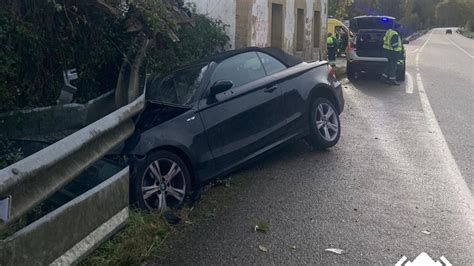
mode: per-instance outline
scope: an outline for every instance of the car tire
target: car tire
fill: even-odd
[[[396,77],[398,81],[405,81],[405,77],[406,67],[404,64],[403,67],[401,69],[397,70],[397,77]]]
[[[352,65],[348,64],[347,63],[346,72],[347,78],[352,81],[356,80],[357,78],[357,74],[355,69]]]
[[[340,137],[341,131],[341,126],[338,112],[333,103],[329,100],[325,98],[315,98],[311,104],[309,116],[309,125],[310,133],[307,138],[307,142],[316,149],[320,150],[324,150],[331,147],[335,146],[338,142]]]
[[[147,210],[156,210],[163,211],[169,208],[180,208],[184,203],[190,191],[191,186],[191,182],[189,170],[187,166],[180,157],[173,153],[166,151],[156,151],[146,156],[145,159],[137,163],[131,182],[131,197],[132,201],[137,203],[140,208]]]

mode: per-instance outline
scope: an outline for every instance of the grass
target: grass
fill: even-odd
[[[157,213],[151,213],[136,209],[131,209],[128,223],[125,228],[111,239],[107,241],[88,258],[80,264],[87,265],[138,265],[145,261],[149,258],[153,251],[160,247],[161,243],[165,240],[172,230],[171,226],[165,221],[161,214]]]
[[[472,31],[461,31],[461,34],[469,38],[474,39],[474,32]]]
[[[139,265],[156,257],[165,255],[167,250],[166,240],[173,237],[180,232],[184,232],[195,224],[201,222],[219,217],[218,212],[223,207],[227,205],[232,196],[237,194],[246,177],[243,175],[238,175],[238,177],[217,182],[204,188],[202,198],[193,206],[188,206],[173,212],[181,221],[178,225],[173,226],[168,224],[161,213],[155,212],[148,212],[136,209],[131,209],[128,224],[118,233],[100,247],[81,263],[83,265]]]

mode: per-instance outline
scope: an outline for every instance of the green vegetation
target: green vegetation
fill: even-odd
[[[14,147],[12,143],[6,138],[0,134],[0,169],[1,169],[22,159],[22,153],[20,149]]]
[[[342,19],[362,15],[386,15],[393,16],[399,19],[403,27],[404,35],[408,35],[416,31],[436,26],[459,26],[474,23],[473,19],[474,9],[474,1],[470,0],[356,0],[352,1],[342,0],[329,0],[329,15]]]
[[[161,214],[157,213],[149,213],[135,209],[131,209],[128,223],[125,228],[110,240],[106,242],[82,264],[87,265],[138,265],[151,257],[156,251],[171,232],[173,230],[171,226],[166,223]]]
[[[470,31],[464,31],[460,32],[463,33],[461,34],[469,38],[474,39],[474,32]]]
[[[266,221],[258,221],[254,224],[256,224],[254,228],[255,231],[257,231],[265,233],[269,231],[270,229],[270,223]]]
[[[219,212],[228,205],[230,200],[236,196],[243,184],[252,178],[243,174],[238,174],[231,179],[227,179],[212,186],[208,186],[203,189],[203,195],[201,200],[192,207],[186,207],[173,213],[180,219],[179,225],[173,226],[168,224],[161,214],[154,212],[147,212],[131,208],[129,221],[126,227],[105,243],[81,264],[86,265],[138,265],[151,260],[157,256],[165,256],[168,249],[167,239],[172,239],[177,237],[179,233],[184,233],[196,224],[205,222],[219,217]]]
[[[99,0],[83,1],[67,0],[63,1],[49,0],[40,1],[18,0],[6,0],[0,7],[0,85],[0,112],[21,108],[54,105],[63,84],[62,70],[77,68],[79,75],[77,83],[78,90],[75,101],[83,102],[125,84],[125,89],[136,86],[139,80],[133,74],[134,68],[147,68],[146,72],[166,71],[212,53],[223,48],[228,43],[228,37],[224,34],[225,25],[196,14],[175,0],[126,0]]]

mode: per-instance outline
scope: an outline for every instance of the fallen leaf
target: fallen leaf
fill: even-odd
[[[270,224],[267,222],[261,221],[259,222],[254,226],[254,230],[255,232],[260,231],[258,232],[266,233],[270,228]]]
[[[268,252],[268,248],[264,247],[266,246],[260,245],[259,244],[259,249],[263,252]]]
[[[325,251],[334,253],[339,255],[343,254],[344,251],[342,249],[334,248],[328,248],[326,249],[325,250]]]
[[[431,233],[431,232],[427,230],[424,230],[421,232],[427,235],[430,235]]]

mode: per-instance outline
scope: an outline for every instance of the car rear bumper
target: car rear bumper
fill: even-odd
[[[347,66],[352,68],[355,71],[361,71],[373,73],[382,73],[388,61],[388,59],[384,57],[364,57],[357,55],[356,50],[348,52],[347,57]],[[402,69],[405,63],[405,60],[400,60],[397,68]]]
[[[387,63],[387,61],[354,61],[350,62],[348,61],[346,66],[352,68],[353,71],[361,72],[376,73],[382,73],[384,70]],[[397,67],[399,69],[403,69],[404,65],[405,64],[398,64]]]

